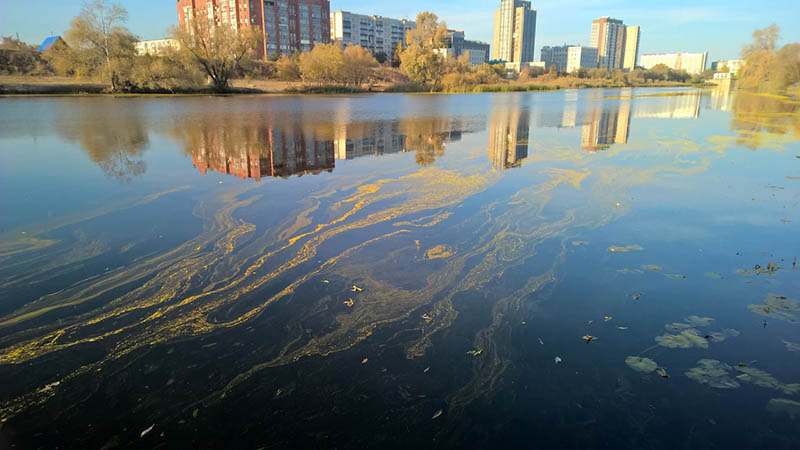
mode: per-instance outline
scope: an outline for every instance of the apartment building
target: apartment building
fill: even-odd
[[[494,36],[492,47],[492,59],[503,61],[507,63],[525,63],[534,61],[536,21],[537,11],[531,8],[531,2],[520,0],[501,0],[501,8],[495,11]]]
[[[245,27],[252,27],[259,31],[262,37],[261,43],[256,52],[258,57],[262,59],[278,55],[311,50],[315,44],[330,42],[330,0],[177,0],[178,21],[182,27],[193,20],[207,20],[218,25],[227,25],[236,30]]]
[[[444,40],[445,46],[438,52],[446,57],[451,57],[458,58],[467,53],[470,65],[480,65],[484,63],[488,63],[490,55],[490,47],[488,43],[477,41],[467,40],[463,31],[448,30],[448,33]]]
[[[662,53],[642,54],[640,60],[640,65],[646,69],[650,69],[660,64],[663,64],[674,70],[680,71],[683,70],[690,74],[699,74],[705,71],[708,52],[698,53],[688,53],[678,52],[676,53]]]
[[[565,44],[561,46],[545,46],[540,49],[540,60],[545,63],[546,70],[549,70],[553,66],[555,66],[557,71],[562,72],[567,72],[567,61],[568,51],[573,45]]]
[[[566,72],[571,73],[582,68],[588,70],[588,69],[597,68],[598,49],[593,47],[577,46],[570,46],[567,52]]]
[[[164,53],[169,49],[178,49],[180,45],[177,39],[169,38],[162,39],[139,41],[134,43],[134,47],[138,55],[160,55]]]
[[[622,20],[606,17],[592,20],[590,47],[598,48],[598,67],[609,69],[634,69],[638,58],[640,26],[626,26]]]
[[[399,43],[406,45],[406,33],[410,30],[417,28],[415,22],[404,19],[396,19],[373,15],[354,14],[346,11],[338,11],[330,13],[330,41],[344,46],[351,45],[358,45],[375,53],[383,52],[388,57],[392,56]]]
[[[738,72],[739,73],[744,66],[745,60],[738,59],[736,60],[727,60],[715,61],[711,63],[711,68],[718,72],[722,71],[725,67],[729,73],[735,76]]]

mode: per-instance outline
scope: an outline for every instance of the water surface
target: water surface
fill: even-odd
[[[339,97],[18,98],[0,101],[0,448],[557,448],[662,449],[799,448],[800,442],[800,270],[792,263],[800,250],[800,102],[726,91],[618,89],[482,95],[386,95]]]

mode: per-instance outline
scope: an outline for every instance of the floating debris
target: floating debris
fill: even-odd
[[[321,283],[328,284],[330,283],[329,280],[325,279],[321,281],[323,282]]]
[[[792,395],[800,393],[800,383],[783,383],[778,380],[772,375],[767,372],[750,366],[742,367],[737,365],[736,370],[743,373],[735,378],[740,381],[752,383],[759,386],[778,390],[787,395]]]
[[[572,241],[571,244],[573,246],[584,246],[589,245],[589,242],[585,241]]]
[[[425,320],[426,322],[430,322],[432,319],[432,315],[431,317],[430,313],[425,313],[421,315],[421,318]]]
[[[790,223],[791,221],[791,220],[783,218],[779,220],[783,223]]]
[[[611,316],[604,316],[604,321],[610,321],[614,318]]]
[[[625,268],[623,269],[618,269],[617,272],[623,274],[639,275],[643,274],[643,271],[638,269],[633,269]]]
[[[627,246],[611,246],[607,249],[611,252],[624,252],[641,251],[645,249],[639,245],[629,245]]]
[[[356,286],[358,285],[353,285],[351,288],[352,292],[359,292],[363,291],[363,288]]]
[[[630,294],[630,296],[634,301],[638,301],[641,297],[644,294],[640,293],[636,293],[634,294]]]
[[[707,272],[703,275],[708,278],[720,279],[723,278],[722,275],[716,272]]]
[[[443,410],[441,409],[439,409],[433,414],[432,419],[433,420],[437,419],[438,418],[443,414]]]
[[[766,407],[766,410],[774,414],[786,414],[793,420],[800,416],[800,402],[782,398],[774,398],[770,399]]]
[[[539,337],[537,338],[539,343],[542,345],[544,345],[544,343],[541,337]]]
[[[626,326],[625,326],[617,326],[616,328],[620,330],[626,330],[630,328]]]
[[[736,273],[743,276],[747,276],[751,275],[751,271],[747,269],[738,269],[737,268]]]
[[[592,340],[597,339],[597,337],[589,335],[585,335],[582,337],[586,342],[587,344],[591,342]]]
[[[428,373],[430,371],[430,367],[429,366],[427,367],[423,370],[423,373]]]
[[[663,378],[667,379],[671,377],[670,376],[666,371],[665,368],[660,367],[656,369],[655,368],[656,373]]]
[[[425,255],[427,259],[436,259],[447,258],[453,256],[454,252],[452,248],[448,246],[444,245],[437,245],[428,250]]]
[[[560,364],[562,362],[562,358],[561,358],[558,356],[557,356],[554,358],[555,364]]]
[[[709,359],[702,359],[698,361],[698,367],[693,368],[684,373],[687,377],[699,383],[708,385],[718,389],[734,389],[742,386],[738,382],[729,376],[732,369],[730,366],[717,360]]]
[[[666,274],[668,277],[676,279],[684,279],[688,278],[684,275],[680,274]]]
[[[361,364],[366,364],[368,362],[368,358],[366,357],[362,359]]]
[[[38,390],[39,393],[46,392],[53,390],[56,387],[60,385],[61,381],[57,381],[50,383]]]
[[[196,419],[198,416],[200,411],[199,408],[195,408],[192,413],[192,417]]]
[[[342,303],[349,308],[352,308],[354,305],[354,300],[351,298],[350,298]]]
[[[140,433],[140,438],[142,438],[152,431],[154,429],[155,425],[156,424],[151,425],[151,426]]]
[[[629,356],[625,359],[625,363],[631,368],[636,371],[645,373],[649,373],[655,371],[658,367],[657,363],[653,360],[645,357]]]
[[[467,352],[467,354],[472,356],[476,356],[480,355],[483,351],[483,349],[479,348],[475,349],[474,349]]]
[[[788,351],[796,352],[800,352],[800,344],[798,344],[783,340],[784,345],[785,344]]]
[[[655,265],[643,265],[642,267],[647,270],[652,271],[661,271],[663,268],[661,266]]]

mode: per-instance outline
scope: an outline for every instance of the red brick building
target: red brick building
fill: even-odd
[[[185,24],[187,18],[194,17],[214,20],[217,24],[228,25],[235,29],[252,26],[262,33],[262,40],[256,55],[262,59],[279,54],[290,54],[296,51],[309,51],[316,43],[330,43],[330,0],[177,0],[178,21],[181,26]]]

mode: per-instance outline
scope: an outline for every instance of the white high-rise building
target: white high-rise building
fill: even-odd
[[[566,72],[571,73],[581,68],[589,70],[587,69],[597,68],[598,49],[593,47],[573,46],[568,49],[567,57]]]
[[[399,43],[406,45],[406,32],[416,28],[415,22],[402,19],[393,19],[380,16],[355,14],[343,11],[330,12],[330,33],[331,41],[345,47],[349,44],[358,45],[375,53],[382,52],[388,57],[392,56]]]
[[[603,17],[592,21],[590,46],[598,49],[598,67],[609,69],[634,69],[638,58],[640,26],[627,26],[620,20],[608,17]]]
[[[683,70],[690,74],[699,74],[705,71],[708,52],[698,53],[684,53],[678,52],[676,53],[659,53],[645,54],[641,55],[640,61],[639,65],[646,69],[650,69],[660,64],[664,64],[671,69],[679,71]]]

